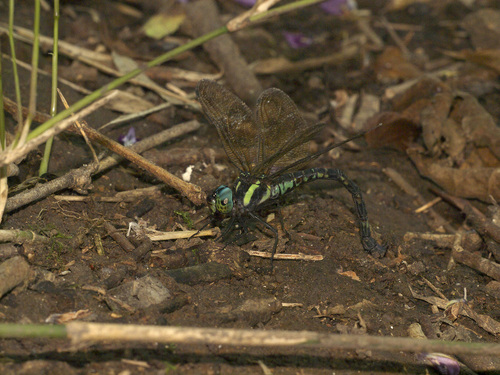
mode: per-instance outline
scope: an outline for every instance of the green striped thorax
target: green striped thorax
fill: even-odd
[[[230,214],[233,208],[233,193],[231,189],[225,185],[221,185],[207,198],[207,202],[212,214],[216,215],[226,215]]]

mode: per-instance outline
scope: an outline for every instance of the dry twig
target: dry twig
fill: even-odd
[[[102,172],[114,166],[123,160],[118,155],[113,155],[100,162],[99,165],[91,164],[71,171],[62,177],[55,179],[28,191],[19,194],[7,200],[5,212],[9,212],[32,202],[46,197],[58,191],[75,186],[81,188],[91,184],[91,175]],[[193,120],[173,127],[157,134],[149,137],[131,146],[130,149],[140,153],[165,142],[169,140],[190,132],[197,130],[200,126],[198,122]]]
[[[279,253],[274,255],[274,260],[294,260],[317,261],[321,261],[324,259],[323,255],[319,255],[297,254],[289,254]],[[271,258],[272,253],[263,251],[243,250],[250,255],[265,258]]]
[[[162,181],[169,186],[177,190],[185,196],[196,205],[202,205],[206,200],[205,194],[199,186],[186,182],[146,159],[134,151],[103,135],[96,130],[81,123],[80,127],[90,139],[97,142],[106,147],[115,153],[127,159],[138,166],[144,169]]]
[[[495,242],[500,243],[500,226],[496,225],[490,220],[481,212],[473,206],[466,200],[461,198],[452,196],[440,190],[436,189],[431,189],[431,191],[438,195],[448,202],[452,204],[463,212],[467,217],[467,218],[478,232],[483,235],[486,235],[493,239]]]
[[[234,329],[150,326],[88,323],[73,322],[66,325],[68,337],[76,344],[87,342],[112,341],[127,341],[219,345],[266,347],[282,347],[331,348],[346,350],[376,350],[398,352],[402,351],[413,352],[440,352],[450,354],[463,354],[500,355],[500,344],[471,343],[461,342],[447,342],[440,340],[427,340],[396,337],[385,337],[362,335],[344,335],[304,331],[266,330],[250,329],[252,330]]]
[[[487,275],[495,280],[500,281],[500,265],[494,262],[487,259],[483,258],[477,253],[472,253],[464,249],[460,244],[462,235],[461,231],[458,231],[456,235],[456,239],[453,246],[452,255],[456,261]]]

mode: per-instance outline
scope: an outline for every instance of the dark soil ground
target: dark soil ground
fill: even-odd
[[[269,259],[247,255],[243,250],[270,250],[273,238],[257,224],[251,224],[249,235],[223,249],[210,238],[154,242],[146,255],[125,251],[109,234],[105,222],[125,233],[134,215],[162,232],[202,227],[209,212],[205,206],[196,206],[172,188],[162,188],[161,194],[126,202],[102,202],[96,198],[159,184],[158,180],[126,161],[94,178],[89,200],[77,202],[60,201],[50,196],[3,215],[2,228],[31,230],[56,239],[50,246],[26,243],[15,248],[29,263],[33,277],[0,299],[0,323],[44,323],[54,315],[84,310],[81,321],[178,326],[276,329],[408,337],[411,324],[419,323],[427,338],[476,342],[498,342],[498,332],[460,314],[454,318],[412,294],[460,300],[467,289],[467,304],[476,312],[500,320],[499,289],[489,276],[452,259],[452,246],[421,239],[404,240],[407,232],[447,232],[427,212],[414,212],[423,203],[394,183],[383,170],[392,168],[428,202],[437,197],[429,189],[439,187],[430,179],[424,178],[405,152],[410,144],[398,141],[390,147],[369,147],[362,138],[357,149],[343,148],[324,154],[311,165],[341,169],[361,187],[375,239],[388,246],[387,256],[379,260],[367,254],[360,243],[353,202],[348,192],[332,182],[319,182],[301,187],[285,198],[281,210],[288,237],[281,230],[279,252],[324,256],[322,261],[276,260],[269,275]],[[444,51],[460,51],[476,47],[462,23],[466,16],[485,8],[500,9],[499,1],[474,1],[470,7],[458,0],[438,2],[409,2],[408,6],[392,10],[390,1],[358,1],[359,8],[372,11],[367,20],[383,44],[364,41],[363,51],[345,61],[297,71],[257,76],[263,88],[278,87],[290,95],[309,122],[327,121],[327,128],[350,137],[357,131],[337,124],[341,113],[328,105],[342,89],[345,94],[370,94],[381,100],[380,112],[393,110],[393,103],[384,97],[387,87],[430,73],[432,64],[442,69],[455,63]],[[389,352],[258,348],[180,344],[172,345],[111,342],[72,348],[67,341],[48,339],[1,339],[0,344],[0,374],[123,374],[158,373],[181,374],[243,374],[266,373],[262,363],[274,374],[328,374],[437,373],[414,354]],[[116,52],[140,61],[140,56],[155,57],[190,34],[184,25],[169,41],[156,41],[140,35],[140,27],[160,6],[154,2],[63,1],[60,40],[104,53]],[[337,53],[343,40],[360,34],[357,21],[350,16],[336,17],[312,7],[236,33],[233,39],[249,63],[280,55],[294,61]],[[208,193],[221,184],[231,185],[238,175],[225,156],[215,128],[200,113],[183,106],[174,106],[129,124],[106,128],[101,132],[115,140],[132,126],[141,140],[169,127],[195,118],[202,122],[201,129],[158,147],[157,154],[181,156],[161,165],[179,177],[193,164],[191,181]],[[498,70],[460,60],[469,74],[452,85],[473,95],[498,125],[500,115]],[[62,132],[55,140],[50,172],[59,176],[92,161],[88,146],[80,137]],[[61,76],[93,91],[112,79],[108,75],[63,55],[60,60]],[[215,277],[209,282],[187,281],[171,270],[202,264],[210,258],[231,266],[231,277]],[[395,41],[383,23],[388,21],[412,56],[405,61],[419,72],[406,76],[390,64],[401,66],[398,60],[382,63],[395,75],[385,74],[378,59]],[[129,301],[131,281],[155,279],[171,296],[158,304]],[[220,71],[203,48],[198,48],[165,65],[208,75]],[[454,230],[465,226],[465,217],[457,208],[442,200],[431,207]],[[43,147],[20,163],[20,174],[8,180],[10,188],[36,175]],[[499,362],[486,358],[463,356],[458,359],[478,374],[500,371]],[[16,25],[32,28],[32,1],[16,1]],[[295,49],[286,44],[281,32],[297,31],[313,39],[311,46]],[[38,111],[49,113],[50,77],[40,76]],[[85,119],[95,129],[120,115],[105,108]],[[162,100],[148,90],[129,84],[121,88],[158,105]],[[224,21],[245,10],[231,1],[217,3]],[[14,99],[10,63],[4,57],[4,95]],[[327,129],[314,139],[316,149],[338,141]],[[174,78],[171,83],[193,94],[197,79]],[[52,35],[51,10],[42,10],[41,34]],[[31,46],[17,41],[18,59],[29,63]],[[82,95],[61,83],[61,89],[72,104]],[[280,229],[279,218],[272,209],[259,213]],[[469,201],[486,215],[491,201],[474,199]],[[419,123],[416,131],[408,143],[424,148]],[[473,250],[494,262],[486,241]],[[23,68],[20,72],[26,106],[29,73]],[[0,21],[7,22],[8,1],[0,1]],[[50,56],[45,49],[39,67],[50,72]],[[251,300],[260,307],[245,312],[239,307]],[[10,54],[6,34],[0,36],[3,53]],[[125,14],[125,4],[140,15]],[[268,307],[270,299],[279,302],[274,310]],[[93,20],[94,11],[102,17],[99,24]],[[78,196],[72,189],[58,194]],[[14,118],[6,116],[13,130]]]

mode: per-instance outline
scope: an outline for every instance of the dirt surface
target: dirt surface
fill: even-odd
[[[500,180],[488,175],[491,187],[481,196],[483,180],[475,176],[471,195],[465,186],[473,177],[468,174],[451,187],[431,173],[434,165],[473,173],[478,165],[466,159],[473,148],[492,171],[499,168],[494,132],[481,144],[467,138],[459,154],[450,151],[453,137],[443,130],[438,143],[430,141],[432,131],[425,127],[441,115],[461,124],[457,102],[475,98],[483,116],[489,116],[494,126],[500,122],[499,59],[482,65],[462,51],[497,50],[484,44],[493,31],[474,37],[472,16],[485,9],[500,15],[499,1],[473,1],[471,7],[457,1],[411,2],[403,8],[390,1],[358,1],[359,9],[372,12],[364,19],[381,43],[367,37],[353,12],[340,16],[330,15],[314,6],[241,31],[231,36],[247,63],[283,56],[293,62],[339,53],[344,43],[361,37],[361,46],[353,56],[335,63],[256,75],[262,88],[278,87],[291,96],[308,122],[327,121],[327,127],[312,141],[316,150],[341,140],[331,134],[350,136],[374,124],[382,113],[406,114],[404,118],[385,117],[390,130],[356,142],[360,147],[335,149],[314,161],[313,166],[342,169],[362,189],[374,237],[389,249],[382,260],[366,254],[360,242],[352,198],[344,189],[330,181],[309,184],[294,191],[280,203],[286,235],[275,208],[258,213],[280,231],[279,253],[323,256],[322,261],[276,260],[271,274],[268,259],[248,255],[247,250],[268,251],[274,238],[258,224],[251,223],[248,235],[225,247],[211,238],[151,242],[142,238],[132,239],[132,251],[127,251],[112,237],[108,223],[125,235],[131,221],[165,232],[204,227],[210,214],[206,206],[196,206],[178,192],[165,186],[160,193],[118,202],[103,202],[98,198],[159,184],[157,179],[127,162],[95,176],[85,201],[60,201],[52,195],[5,214],[1,228],[29,230],[51,238],[50,244],[25,243],[12,250],[29,263],[29,276],[0,299],[0,323],[61,322],[59,314],[78,312],[81,321],[177,326],[276,329],[408,337],[411,324],[418,323],[427,338],[475,342],[498,342],[500,313],[500,281],[453,258],[453,244],[405,237],[408,232],[449,234],[460,229],[465,237],[477,230],[481,236],[466,250],[493,262],[500,261],[497,242],[472,224],[459,209],[442,199],[432,206],[434,213],[414,211],[437,196],[430,189],[443,189],[453,196],[461,196],[489,218],[495,207],[487,197],[498,193]],[[124,344],[117,341],[72,348],[67,341],[47,339],[1,339],[0,344],[0,374],[160,374],[264,374],[267,366],[272,374],[439,373],[414,354],[392,352],[254,348],[207,345]],[[157,41],[144,36],[140,28],[161,6],[155,2],[98,2],[66,1],[62,3],[60,40],[107,54],[113,52],[143,62],[186,40],[197,28],[186,21],[174,35]],[[191,181],[209,194],[220,184],[231,185],[239,174],[226,158],[215,128],[201,114],[188,106],[175,105],[147,117],[101,131],[114,140],[133,127],[141,140],[182,122],[199,119],[201,128],[149,151],[144,155],[179,177],[192,165]],[[199,73],[197,78],[164,75],[158,67],[149,76],[163,87],[167,82],[191,94],[198,80],[219,72],[208,51],[197,47],[165,65]],[[59,176],[92,161],[92,154],[81,137],[65,132],[56,137],[49,173]],[[108,74],[62,54],[60,61],[61,76],[91,91],[112,80]],[[379,104],[366,121],[346,118],[346,100],[356,94],[373,96]],[[428,77],[441,68],[442,72],[433,76],[439,83],[426,83],[403,104],[387,97],[387,91],[397,84]],[[497,323],[488,325],[423,300],[419,296],[456,300]],[[11,188],[37,174],[43,146],[19,164],[20,174],[8,180]],[[461,356],[460,361],[477,373],[500,373],[499,359]],[[16,1],[15,21],[18,26],[32,28],[32,2]],[[39,76],[37,111],[49,113],[50,77]],[[156,105],[163,101],[157,94],[131,83],[120,88]],[[85,119],[95,129],[122,114],[105,108]],[[246,9],[226,0],[218,3],[221,20],[226,21]],[[286,43],[283,31],[300,32],[311,44],[297,48]],[[5,96],[14,99],[10,63],[3,58]],[[209,262],[226,266],[212,274],[203,268],[198,279],[185,267],[205,265]],[[386,174],[387,167],[396,171],[420,196],[420,200]],[[52,11],[42,10],[41,34],[52,35]],[[17,42],[17,59],[30,62],[31,45]],[[60,87],[70,104],[83,96],[62,82]],[[29,72],[19,70],[26,106]],[[50,72],[50,56],[45,48],[39,68]],[[7,22],[8,1],[0,1],[0,21]],[[449,91],[450,108],[434,105]],[[1,36],[2,53],[10,54],[6,34]],[[78,189],[66,189],[57,194],[79,196]],[[359,101],[352,110],[363,115],[364,107]],[[7,114],[8,125],[13,132],[15,119]],[[428,100],[419,108],[407,109],[420,100]]]

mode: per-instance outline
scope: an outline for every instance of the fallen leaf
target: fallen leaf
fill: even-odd
[[[381,112],[367,121],[366,128],[370,128],[380,123],[384,125],[366,134],[365,139],[370,147],[390,147],[401,151],[405,151],[421,132],[417,124],[406,118],[400,114],[395,112]]]
[[[150,18],[148,20],[143,26],[144,33],[149,37],[157,40],[162,38],[175,32],[183,22],[185,20],[186,16],[181,7],[175,6],[154,15]]]
[[[384,83],[396,82],[402,80],[412,79],[420,76],[422,73],[418,68],[407,60],[399,49],[393,46],[389,46],[377,57],[374,68],[378,81]]]
[[[441,162],[436,159],[423,156],[417,150],[409,149],[407,151],[409,156],[416,166],[420,174],[432,180],[452,195],[464,198],[476,198],[485,201],[490,201],[490,194],[495,200],[500,200],[500,168],[477,168],[459,169],[444,165],[446,161]]]

